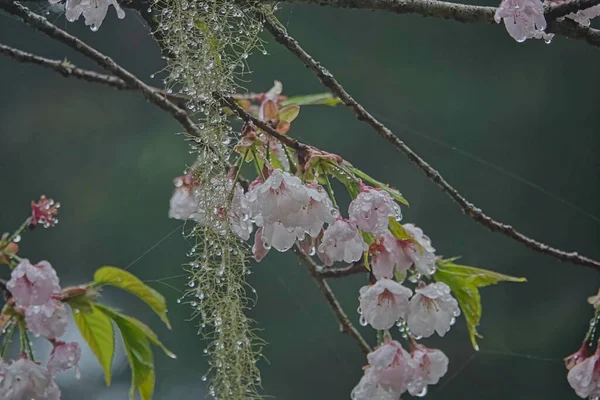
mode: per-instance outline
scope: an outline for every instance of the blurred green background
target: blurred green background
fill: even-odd
[[[427,160],[468,198],[493,216],[544,242],[598,259],[600,255],[600,176],[599,49],[559,37],[549,46],[537,40],[518,45],[499,27],[373,12],[286,5],[278,15],[291,32],[362,103]],[[102,300],[124,309],[149,323],[180,358],[173,361],[157,351],[157,399],[204,399],[207,387],[200,379],[206,369],[202,342],[196,335],[196,321],[188,322],[190,308],[175,303],[186,280],[180,276],[188,245],[177,230],[180,223],[166,218],[173,179],[193,160],[174,120],[137,94],[69,79],[37,67],[0,57],[0,232],[12,230],[29,214],[29,202],[43,193],[62,202],[59,226],[50,230],[38,229],[24,237],[20,253],[34,260],[48,259],[56,267],[64,285],[86,282],[100,265],[132,266],[130,270],[164,293],[170,303],[171,333],[148,308],[131,296],[107,288]],[[424,340],[425,345],[441,348],[450,358],[449,374],[427,394],[429,399],[574,399],[561,359],[578,348],[593,312],[585,299],[598,290],[598,272],[534,253],[514,241],[488,231],[460,213],[459,209],[415,167],[341,107],[304,107],[290,134],[311,144],[334,151],[377,178],[399,188],[413,205],[404,209],[405,221],[417,222],[431,238],[440,255],[462,255],[464,263],[529,278],[528,284],[502,284],[482,290],[484,313],[480,331],[485,337],[477,354],[471,348],[462,317],[446,337]],[[270,253],[249,278],[260,298],[252,313],[269,344],[264,353],[269,362],[261,362],[265,392],[282,400],[346,399],[360,377],[365,360],[352,339],[340,333],[325,301],[308,274],[292,255]],[[159,52],[137,14],[128,10],[126,20],[116,20],[113,9],[99,32],[92,33],[80,21],[71,25],[61,15],[49,14],[51,20],[107,54],[149,83],[161,84],[149,76],[163,67]],[[306,94],[324,91],[314,76],[281,46],[268,42],[269,56],[256,55],[250,60],[254,71],[248,90],[264,91],[277,79],[283,81],[285,94]],[[130,375],[122,349],[115,354],[113,386],[105,389],[100,368],[87,347],[83,356],[80,382],[68,371],[59,378],[65,400],[127,399]],[[78,66],[96,68],[91,63],[8,16],[0,15],[0,41],[48,57],[67,58]],[[347,312],[356,323],[357,293],[365,278],[356,276],[331,283]],[[373,330],[361,328],[371,344],[375,341]],[[65,338],[80,340],[75,328]]]

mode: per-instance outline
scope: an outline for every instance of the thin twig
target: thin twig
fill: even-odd
[[[432,167],[394,134],[360,105],[337,81],[334,76],[310,55],[302,49],[296,40],[289,36],[279,22],[271,16],[264,15],[265,26],[272,34],[277,41],[283,45],[306,65],[331,92],[342,100],[352,111],[358,120],[366,122],[376,131],[378,135],[390,142],[395,149],[404,154],[432,181],[456,203],[461,208],[462,212],[492,231],[499,232],[513,239],[538,252],[550,255],[562,261],[566,261],[600,270],[600,262],[580,255],[576,252],[569,252],[554,248],[548,245],[530,238],[516,230],[511,226],[495,220],[490,217],[463,196],[441,176],[439,172]]]
[[[23,63],[29,63],[41,66],[52,70],[60,74],[65,77],[72,77],[83,80],[88,82],[105,84],[119,90],[137,90],[137,88],[127,84],[121,79],[113,75],[102,74],[95,71],[88,70],[77,67],[66,60],[61,60],[51,59],[32,54],[0,43],[0,54],[5,55]],[[160,92],[173,103],[183,108],[188,100],[185,96],[178,94],[170,94],[158,88],[153,88],[156,92]]]
[[[307,255],[300,249],[298,245],[295,244],[294,251],[301,262],[306,267],[325,297],[340,326],[340,331],[349,335],[356,341],[365,355],[371,352],[373,350],[354,326],[347,315],[344,311],[332,290],[322,275],[318,271],[319,266],[313,261],[311,257]]]
[[[200,130],[193,122],[186,112],[170,101],[162,94],[143,82],[133,74],[118,64],[109,57],[75,37],[57,27],[41,16],[34,13],[22,5],[18,2],[8,3],[4,2],[0,2],[0,8],[11,14],[20,18],[29,25],[37,29],[56,40],[65,44],[81,54],[92,60],[105,69],[124,81],[128,85],[136,89],[142,93],[146,99],[167,111],[183,126],[188,134],[197,137],[201,136]]]
[[[340,278],[361,273],[365,274],[369,271],[366,270],[363,260],[350,265],[346,267],[340,268],[332,268],[317,266],[317,271],[321,277],[326,278]]]

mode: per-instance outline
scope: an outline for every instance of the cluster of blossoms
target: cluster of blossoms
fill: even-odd
[[[589,298],[588,302],[593,305],[596,311],[596,316],[590,321],[590,328],[579,350],[575,353],[565,358],[565,364],[568,371],[567,379],[570,385],[579,397],[583,398],[596,399],[600,397],[600,342],[596,345],[596,349],[593,353],[593,341],[600,316],[600,291],[598,294]]]
[[[544,14],[544,5],[560,4],[570,0],[547,0],[543,3],[542,0],[503,0],[496,11],[494,19],[498,23],[504,22],[507,32],[518,42],[522,42],[528,39],[543,39],[549,44],[554,35],[545,32],[547,24]],[[577,12],[569,14],[557,20],[560,21],[566,18],[570,19],[584,26],[589,26],[592,19],[600,15],[600,6],[597,5]]]
[[[22,329],[26,329],[37,337],[42,337],[52,342],[53,348],[45,367],[33,361],[30,349],[23,349],[20,359],[10,361],[0,358],[0,399],[9,400],[35,399],[40,400],[60,400],[60,391],[54,380],[56,373],[74,368],[78,378],[79,374],[78,366],[81,350],[77,342],[66,343],[58,339],[66,333],[68,325],[68,312],[62,301],[64,295],[59,283],[59,279],[53,267],[46,260],[33,265],[28,259],[22,259],[17,256],[18,247],[13,241],[9,241],[8,235],[4,235],[0,243],[0,261],[12,267],[11,278],[5,284],[7,301],[2,315],[13,315],[4,319],[3,323],[16,324]],[[24,223],[21,230],[28,225],[32,229],[39,224],[45,227],[55,226],[59,204],[43,196],[39,202],[32,202],[32,214]],[[19,237],[20,231],[10,236],[15,240]],[[18,260],[18,264],[13,268],[13,260]],[[27,334],[22,332],[27,341]],[[3,334],[7,329],[5,324]]]
[[[412,224],[400,225],[401,209],[388,188],[365,185],[360,179],[353,177],[352,199],[347,211],[348,218],[344,218],[335,202],[333,190],[327,178],[319,178],[319,171],[348,165],[338,156],[312,149],[294,159],[286,152],[285,147],[259,132],[252,126],[246,125],[236,149],[242,163],[254,161],[258,177],[244,188],[236,180],[239,171],[232,168],[226,189],[230,192],[229,205],[208,210],[202,205],[203,189],[194,178],[194,167],[184,176],[175,179],[175,190],[170,201],[169,217],[182,220],[193,220],[200,224],[210,225],[207,215],[216,215],[227,221],[231,231],[244,241],[248,241],[256,225],[252,250],[255,260],[260,261],[273,249],[284,252],[296,245],[307,256],[316,256],[329,268],[339,261],[348,264],[364,261],[371,274],[371,283],[359,289],[359,320],[362,326],[370,325],[382,333],[384,340],[377,349],[368,356],[369,365],[364,376],[352,393],[354,400],[398,399],[406,390],[413,395],[425,395],[428,385],[437,383],[447,370],[448,360],[442,351],[425,347],[416,341],[436,333],[444,337],[461,311],[447,284],[440,282],[427,283],[436,271],[436,256],[430,240],[421,229]],[[278,105],[281,98],[281,85],[276,82],[275,86],[257,99],[258,106],[245,105],[249,110],[282,134],[288,132],[290,123],[298,114],[298,107]],[[398,326],[403,337],[409,341],[412,351],[408,353],[387,331]],[[413,289],[403,285],[405,279],[413,285]],[[320,185],[327,182],[327,189]]]

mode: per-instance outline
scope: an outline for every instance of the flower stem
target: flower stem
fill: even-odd
[[[8,243],[12,242],[12,241],[20,235],[29,225],[31,221],[31,217],[28,217],[21,225],[7,240]]]
[[[8,325],[5,329],[5,334],[2,347],[0,354],[0,357],[5,358],[9,346],[16,327],[16,323],[12,320],[6,325]]]
[[[20,334],[21,352],[27,354],[27,355],[31,361],[35,362],[33,351],[24,321],[19,321]]]
[[[331,199],[335,207],[339,209],[339,207],[335,198],[334,192],[330,181],[327,173],[323,167],[321,165],[321,169],[325,180],[327,190],[328,190]]]

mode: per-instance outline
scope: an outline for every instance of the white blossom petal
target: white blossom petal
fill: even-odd
[[[412,293],[411,290],[394,281],[387,279],[383,279],[370,286],[365,286],[360,289],[360,305],[364,321],[370,324],[374,329],[381,330],[390,329],[400,318],[404,318],[408,310],[408,300]]]
[[[337,261],[342,261],[349,263],[360,260],[368,247],[364,241],[355,223],[349,220],[342,219],[338,219],[325,230],[318,249],[319,257],[325,254],[325,264],[330,266]]]
[[[39,400],[60,400],[61,394],[59,389],[55,382],[51,373],[45,368],[27,359],[20,359],[9,364],[2,364],[0,367],[0,399],[5,400],[28,400],[32,399]]]
[[[15,269],[11,272],[11,278],[7,283],[7,288],[10,291],[17,306],[24,307],[35,305],[41,305],[46,303],[51,299],[54,294],[58,294],[61,290],[56,272],[47,261],[42,261],[35,265],[31,264],[28,259],[22,259]]]
[[[400,220],[401,216],[400,207],[387,192],[369,187],[365,186],[355,199],[349,204],[349,211],[350,219],[354,220],[361,230],[378,235],[384,234],[388,230],[389,220],[389,216]]]
[[[437,282],[415,290],[415,294],[410,301],[407,322],[412,333],[418,336],[429,337],[436,331],[440,336],[444,336],[449,330],[454,320],[460,313],[460,309],[457,302],[450,293],[450,289],[445,283]]]

